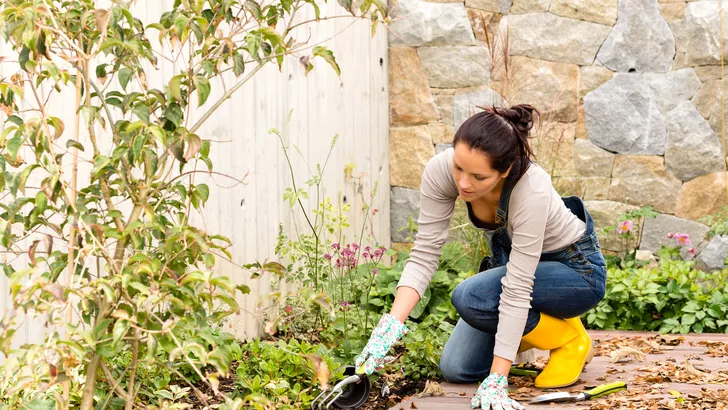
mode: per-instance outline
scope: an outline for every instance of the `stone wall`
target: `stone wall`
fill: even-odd
[[[578,195],[585,199],[600,227],[613,221],[622,211],[649,204],[664,215],[645,224],[642,249],[656,250],[666,233],[680,229],[691,233],[694,244],[704,242],[707,227],[698,220],[728,204],[721,133],[723,128],[721,100],[721,60],[718,0],[645,0],[397,0],[391,27],[389,56],[392,241],[397,243],[406,241],[406,232],[399,231],[410,216],[417,219],[420,178],[426,162],[436,153],[448,147],[458,126],[477,110],[476,105],[530,103],[542,111],[541,124],[533,133],[538,162],[551,173],[556,189],[563,195]],[[616,250],[615,238],[602,238],[606,249]],[[724,18],[724,35],[728,35],[728,18]],[[723,55],[728,54],[728,41],[724,42]]]

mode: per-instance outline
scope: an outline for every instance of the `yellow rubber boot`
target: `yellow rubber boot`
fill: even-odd
[[[582,322],[580,317],[575,317],[573,318],[563,319],[581,334],[581,337],[588,341],[589,351],[587,355],[585,365],[590,363],[594,356],[593,344],[591,339],[585,329]]]
[[[524,352],[533,348],[534,347],[527,343],[522,340],[519,346],[518,353],[520,353]]]
[[[577,381],[591,352],[591,340],[582,325],[575,329],[576,325],[573,319],[566,320],[557,318],[541,313],[539,323],[533,330],[523,337],[524,342],[538,349],[550,351],[550,360],[543,370],[536,379],[535,384],[536,388],[558,388],[572,385]]]

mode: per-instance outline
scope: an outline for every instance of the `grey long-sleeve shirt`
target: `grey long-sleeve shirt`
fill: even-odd
[[[550,175],[538,165],[530,167],[521,179],[514,186],[509,203],[507,231],[511,238],[512,248],[506,268],[507,272],[501,283],[503,288],[499,308],[499,318],[494,355],[513,361],[516,356],[531,304],[535,271],[542,253],[560,249],[578,240],[586,230],[585,223],[576,217],[564,204],[560,196],[553,187]],[[414,288],[422,296],[427,289],[437,267],[442,247],[448,237],[450,224],[458,194],[458,189],[452,175],[453,149],[451,148],[431,158],[422,176],[420,210],[418,221],[419,228],[414,244],[398,285]]]

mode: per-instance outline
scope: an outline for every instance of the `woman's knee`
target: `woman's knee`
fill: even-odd
[[[465,305],[466,294],[468,291],[466,281],[464,281],[457,285],[453,292],[451,296],[451,301],[457,312],[462,315],[461,312]]]
[[[439,369],[445,381],[452,383],[465,383],[469,381],[465,379],[465,375],[463,372],[463,366],[459,363],[457,355],[443,349],[439,362]]]
[[[497,272],[490,270],[467,279],[459,284],[454,290],[451,299],[453,305],[458,313],[462,317],[466,317],[474,310],[481,312],[488,312],[492,311],[497,312],[500,298],[502,275]]]

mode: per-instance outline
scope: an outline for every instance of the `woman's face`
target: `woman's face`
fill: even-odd
[[[507,177],[509,171],[501,173],[491,168],[491,164],[490,160],[486,154],[480,151],[472,149],[466,143],[457,143],[454,148],[453,165],[452,170],[454,179],[458,187],[460,197],[466,202],[470,202],[484,197],[491,192],[499,183],[503,179]]]

